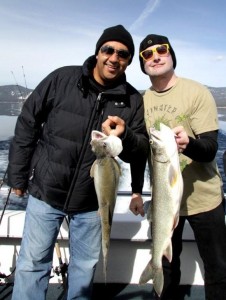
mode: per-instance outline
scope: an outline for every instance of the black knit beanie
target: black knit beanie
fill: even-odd
[[[169,44],[169,50],[172,57],[173,63],[173,67],[175,70],[176,66],[176,57],[173,49],[167,37],[159,35],[153,34],[148,34],[140,44],[139,53],[149,47],[158,44]],[[145,69],[144,71],[144,66],[142,57],[139,55],[141,70],[146,74]]]
[[[134,45],[132,37],[130,33],[121,25],[115,25],[117,26],[110,27],[104,30],[102,34],[97,42],[96,47],[95,54],[96,56],[100,48],[105,42],[110,41],[117,41],[125,45],[128,49],[131,55],[131,57],[129,63],[130,64],[134,55]]]

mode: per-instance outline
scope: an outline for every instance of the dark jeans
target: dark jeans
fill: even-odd
[[[173,251],[173,258],[171,264],[164,256],[163,260],[164,276],[164,288],[160,300],[174,300],[178,299],[178,289],[181,275],[180,266],[180,255],[182,251],[182,236],[185,220],[187,219],[194,233],[200,255],[203,261],[205,276],[204,274],[206,300],[226,300],[226,232],[224,208],[222,204],[215,209],[208,212],[198,214],[186,217],[181,217],[178,225],[174,232],[172,239]]]

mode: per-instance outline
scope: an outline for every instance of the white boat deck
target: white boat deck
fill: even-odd
[[[108,261],[107,278],[107,283],[125,283],[138,284],[140,275],[150,258],[150,249],[151,243],[149,229],[149,224],[145,217],[135,216],[129,211],[130,196],[118,196],[115,209],[111,234],[111,241]],[[14,269],[20,246],[25,214],[25,211],[11,210],[6,210],[0,228],[0,273],[8,274]],[[181,284],[199,285],[203,285],[203,267],[201,259],[198,252],[193,233],[187,222],[185,228],[183,235],[183,250],[181,259],[183,264],[181,265],[182,273]],[[68,263],[69,258],[68,245],[68,233],[67,222],[63,222],[58,238],[63,262]],[[95,276],[95,282],[98,283],[104,282],[104,278],[102,270],[102,259],[100,259]],[[59,283],[61,278],[54,273],[50,283]],[[54,253],[53,269],[60,265],[56,253]]]

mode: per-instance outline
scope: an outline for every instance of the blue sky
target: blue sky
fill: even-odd
[[[142,73],[140,69],[138,55],[139,44],[146,35],[150,33],[160,34],[168,36],[177,58],[176,75],[191,78],[211,87],[226,87],[226,0],[213,1],[181,0],[116,0],[112,1],[98,0],[0,0],[0,34],[1,38],[0,57],[0,85],[15,84],[15,80],[20,85],[25,85],[23,70],[24,70],[27,87],[33,88],[49,73],[59,67],[66,65],[81,65],[87,57],[94,54],[96,42],[105,28],[119,24],[123,25],[129,30],[133,37],[136,51],[132,64],[126,70],[127,80],[140,90],[147,89],[150,85],[149,78]]]

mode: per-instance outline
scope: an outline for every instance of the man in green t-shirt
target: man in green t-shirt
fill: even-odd
[[[185,222],[187,219],[194,232],[200,255],[204,263],[205,275],[205,286],[206,300],[226,300],[226,236],[225,217],[222,198],[222,180],[215,159],[218,147],[217,139],[218,135],[218,121],[216,105],[214,100],[208,89],[199,83],[189,79],[179,77],[175,74],[176,60],[175,53],[167,37],[153,34],[149,34],[140,44],[140,63],[141,69],[150,79],[152,86],[145,91],[144,95],[145,117],[147,132],[161,122],[171,127],[174,131],[183,170],[184,191],[180,209],[180,219],[172,237],[173,258],[171,263],[163,256],[164,284],[160,299],[177,299],[177,291],[180,281],[180,255],[182,251],[182,235]],[[144,215],[142,199],[132,199],[130,206],[132,213]]]

